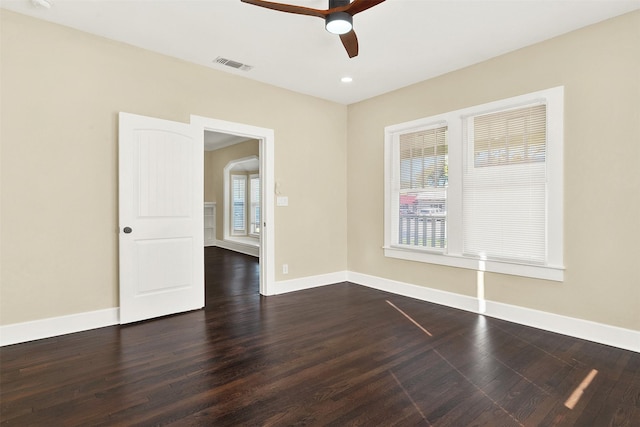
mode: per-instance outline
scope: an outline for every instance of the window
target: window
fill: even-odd
[[[246,175],[231,175],[231,198],[232,202],[231,206],[232,214],[232,234],[238,235],[242,235],[246,234],[246,183],[247,179]]]
[[[223,220],[224,240],[232,240],[246,244],[253,245],[258,244],[261,230],[260,225],[262,218],[260,206],[261,200],[261,184],[259,172],[260,165],[258,156],[250,156],[229,161],[223,171],[223,183],[224,199]]]
[[[563,88],[560,87],[446,113],[385,128],[385,255],[390,257],[553,280],[563,281],[562,199],[563,189]]]
[[[398,235],[397,240],[398,244],[403,245],[434,248],[446,248],[446,204],[448,179],[447,150],[447,126],[436,126],[431,128],[400,134],[398,144],[400,188],[396,195],[399,208],[397,212]]]
[[[463,182],[463,253],[477,257],[499,259],[543,265],[545,261],[546,235],[545,227],[546,193],[546,104],[537,104],[470,117],[464,123],[467,136],[462,143],[469,161],[464,163]]]
[[[259,175],[252,174],[250,177],[250,234],[255,236],[259,235],[260,231],[261,218],[260,217],[260,179]]]

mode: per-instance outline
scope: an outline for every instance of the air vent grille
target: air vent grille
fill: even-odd
[[[250,71],[253,67],[253,66],[229,59],[221,57],[217,57],[214,61],[216,63],[231,67],[237,69],[244,71]]]

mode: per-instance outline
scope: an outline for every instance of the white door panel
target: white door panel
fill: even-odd
[[[127,323],[204,307],[204,259],[202,230],[203,226],[203,149],[200,137],[196,139],[191,125],[124,113],[120,113],[119,130],[119,197],[120,245],[120,323]],[[125,232],[125,227],[132,229],[129,233]]]
[[[136,240],[136,254],[138,263],[137,274],[140,279],[138,291],[140,295],[165,292],[188,287],[193,281],[191,269],[193,255],[193,239],[187,238],[174,238],[170,239]]]

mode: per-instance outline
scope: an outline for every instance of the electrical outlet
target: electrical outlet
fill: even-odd
[[[283,264],[282,269],[282,273],[284,274],[288,274],[288,264]]]

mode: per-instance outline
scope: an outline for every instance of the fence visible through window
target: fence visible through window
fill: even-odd
[[[399,231],[398,236],[399,244],[441,249],[446,248],[446,214],[428,214],[424,215],[406,214],[399,215]]]

